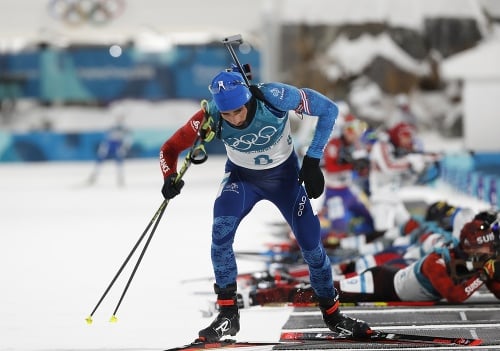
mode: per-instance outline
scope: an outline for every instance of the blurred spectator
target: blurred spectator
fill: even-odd
[[[115,124],[107,132],[104,138],[99,145],[97,152],[97,156],[95,166],[88,180],[89,185],[95,184],[100,173],[102,164],[105,160],[114,159],[117,167],[117,183],[120,187],[125,185],[124,173],[123,166],[124,160],[130,147],[130,130],[124,125],[124,116],[119,116]]]

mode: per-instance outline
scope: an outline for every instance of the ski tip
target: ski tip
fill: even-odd
[[[114,315],[112,315],[109,321],[111,323],[116,323],[118,320],[118,318]]]
[[[89,315],[85,320],[88,325],[91,325],[93,321],[92,316]]]

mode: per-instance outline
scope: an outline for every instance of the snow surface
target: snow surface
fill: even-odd
[[[210,249],[211,205],[223,173],[223,156],[212,156],[206,164],[193,166],[185,176],[186,186],[180,196],[170,202],[145,256],[117,313],[118,323],[108,323],[131,270],[126,268],[94,315],[92,326],[85,321],[162,202],[160,190],[162,183],[158,160],[129,160],[126,164],[126,188],[116,186],[114,163],[104,164],[97,184],[92,187],[82,186],[94,166],[90,163],[41,163],[0,165],[2,200],[0,206],[1,219],[0,254],[1,279],[0,300],[0,350],[50,350],[151,348],[159,350],[192,341],[199,330],[211,323],[211,318],[203,318],[200,309],[207,309],[209,299],[213,301],[212,282],[208,279],[195,283],[180,283],[185,279],[211,277]],[[258,308],[242,311],[242,339],[276,340],[288,314],[287,308]],[[278,213],[270,204],[261,203],[241,226],[235,249],[264,249],[263,243],[272,239],[266,224],[277,219]],[[262,263],[241,261],[240,272],[263,270]],[[194,291],[211,293],[207,295],[193,295]]]
[[[123,118],[127,127],[133,130],[167,129],[180,127],[200,106],[199,100],[167,100],[155,102],[145,100],[125,99],[113,103],[107,107],[77,106],[41,106],[37,101],[28,99],[20,99],[16,106],[15,116],[4,128],[14,132],[28,132],[42,128],[44,124],[49,124],[51,129],[55,132],[78,132],[101,131],[109,129],[119,118]]]
[[[137,255],[131,261],[93,316],[93,322],[90,326],[85,321],[162,202],[160,191],[162,180],[157,160],[128,160],[125,165],[126,187],[117,187],[115,166],[112,162],[104,164],[97,184],[89,188],[83,184],[93,168],[93,163],[37,163],[0,165],[1,220],[0,253],[1,284],[0,295],[0,351],[45,350],[163,349],[192,341],[200,330],[209,324],[213,317],[203,317],[200,311],[208,309],[209,301],[213,301],[210,254],[211,209],[223,171],[224,156],[211,156],[205,164],[191,166],[185,176],[186,185],[181,194],[170,202],[139,268],[117,313],[118,323],[109,322]],[[270,224],[282,220],[279,212],[268,202],[260,202],[241,224],[235,243],[235,250],[266,250],[265,243],[278,241],[273,235],[277,229]],[[288,307],[258,307],[241,311],[242,330],[237,337],[248,340],[276,341],[290,311]],[[477,209],[485,208],[484,204],[445,188],[408,188],[402,192],[403,197],[433,201],[444,198],[457,205],[469,205]],[[239,260],[240,273],[258,271],[265,268],[261,262]],[[198,278],[202,280],[188,283],[183,281]]]

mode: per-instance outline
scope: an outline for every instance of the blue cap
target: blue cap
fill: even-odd
[[[237,72],[222,71],[214,77],[209,87],[209,89],[212,94],[213,99],[218,109],[223,112],[238,109],[249,101],[252,95],[241,74]]]

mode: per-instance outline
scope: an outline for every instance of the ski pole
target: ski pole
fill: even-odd
[[[110,322],[116,322],[117,320],[116,314],[120,306],[136,272],[142,260],[149,245],[164,212],[167,205],[169,201],[165,199],[162,204],[166,204],[162,208],[155,222],[151,232],[145,244],[137,261],[129,278],[120,298],[110,319]],[[179,177],[175,179],[180,179]]]
[[[165,199],[155,213],[143,232],[126,258],[113,278],[91,313],[86,319],[87,324],[92,324],[93,320],[92,317],[116,281],[144,238],[151,227],[154,224],[152,232],[151,232],[138,260],[124,290],[117,306],[111,318],[111,322],[115,322],[117,319],[115,315],[127,291],[132,279],[135,274],[142,259],[162,216],[170,200]],[[187,154],[176,178],[175,182],[180,181],[192,163],[193,164],[202,164],[208,157],[204,145],[204,141],[198,136]]]
[[[107,287],[96,305],[90,314],[86,319],[88,324],[92,324],[92,318],[94,314],[104,299],[107,295],[113,285],[133,255],[145,236],[149,229],[153,224],[156,220],[159,215],[162,214],[166,206],[166,201],[165,199],[152,218],[139,238],[126,258],[113,278],[110,283]]]
[[[146,242],[136,263],[124,289],[120,298],[110,319],[110,322],[117,322],[116,314],[126,294],[131,283],[150,243],[158,225],[168,204],[169,200],[164,200],[164,205],[157,218]],[[200,164],[207,160],[207,155],[204,146],[204,142],[198,137],[186,157],[176,178],[175,182],[178,182],[184,175],[191,164]]]

